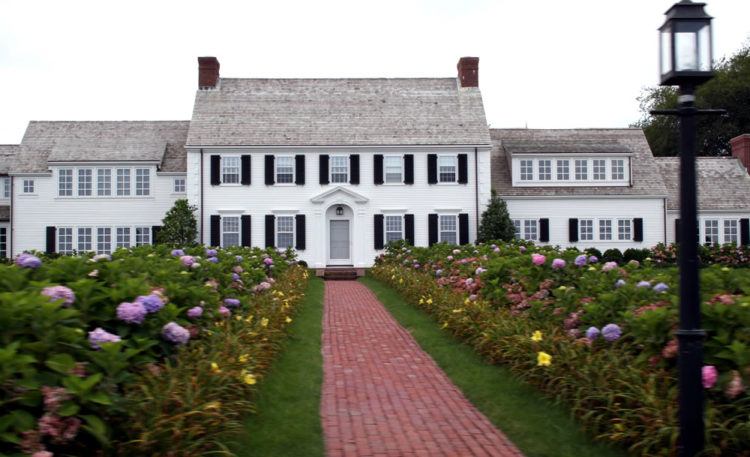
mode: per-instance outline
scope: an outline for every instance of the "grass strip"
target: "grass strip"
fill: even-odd
[[[488,364],[468,346],[456,340],[450,335],[440,330],[438,325],[428,314],[405,302],[397,292],[372,277],[365,277],[360,280],[370,288],[393,316],[415,339],[422,348],[431,356],[469,400],[528,457],[622,457],[627,455],[624,450],[613,448],[603,443],[594,442],[592,438],[584,433],[565,408],[544,397],[537,391],[516,378],[509,370],[501,366]]]
[[[323,374],[322,368],[321,340],[324,286],[323,281],[311,274],[304,301],[290,328],[287,343],[260,386],[257,398],[257,413],[248,417],[243,434],[230,446],[238,457],[252,456],[305,457],[323,456],[324,452],[322,429],[319,413]]]

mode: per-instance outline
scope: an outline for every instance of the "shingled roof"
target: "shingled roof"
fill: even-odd
[[[191,146],[292,145],[308,146],[319,145],[489,145],[490,141],[480,90],[475,87],[459,88],[457,78],[367,79],[241,79],[221,78],[217,88],[197,91],[187,144]]]
[[[699,210],[735,210],[750,211],[750,176],[736,157],[697,157],[696,166],[698,205]],[[659,157],[655,158],[668,190],[667,209],[672,210],[679,210],[679,157]]]
[[[169,171],[182,172],[186,171],[184,157],[186,153],[184,148],[189,121],[32,121],[27,128],[19,149],[12,172],[44,172],[48,170],[48,162],[61,162],[152,161],[161,164],[160,171]]]
[[[0,145],[0,175],[7,174],[12,167],[15,156],[19,148],[19,145]]]
[[[492,185],[499,195],[508,197],[517,196],[543,197],[550,196],[572,196],[589,197],[593,195],[667,196],[667,190],[644,135],[640,129],[490,129],[493,146],[492,151]],[[511,153],[536,153],[540,154],[557,153],[563,154],[630,153],[632,186],[545,187],[541,186],[513,187],[509,158]]]

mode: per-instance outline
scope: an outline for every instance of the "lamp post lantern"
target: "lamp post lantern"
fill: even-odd
[[[694,457],[702,451],[704,446],[704,399],[702,381],[703,347],[704,332],[701,328],[700,292],[697,249],[698,237],[695,156],[695,116],[702,114],[718,114],[724,110],[697,110],[694,105],[696,87],[712,78],[712,46],[711,17],[704,12],[705,3],[693,3],[689,0],[682,0],[671,7],[666,13],[666,20],[660,28],[660,85],[679,85],[678,109],[674,110],[654,110],[652,114],[678,115],[680,120],[680,242],[679,259],[680,281],[680,326],[676,333],[679,343],[679,413],[680,431],[678,443],[678,456],[683,457]]]

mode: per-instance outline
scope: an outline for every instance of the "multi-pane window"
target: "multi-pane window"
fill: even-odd
[[[92,250],[92,228],[88,227],[78,227],[78,236],[77,243],[79,252],[84,252]]]
[[[86,168],[78,169],[78,196],[91,196],[93,192],[93,170]]]
[[[618,240],[623,241],[627,241],[632,239],[632,234],[631,219],[618,219]]]
[[[612,240],[612,219],[599,219],[599,239],[604,241],[608,240]]]
[[[11,185],[11,181],[10,177],[3,177],[5,178],[0,178],[0,181],[2,181],[2,198],[9,199],[11,191],[10,192]]]
[[[624,169],[624,160],[620,159],[614,159],[611,161],[612,173],[612,180],[625,180]]]
[[[513,222],[514,230],[514,236],[517,240],[521,238],[521,221],[517,219],[515,219],[511,222]]]
[[[59,169],[58,172],[58,196],[73,196],[73,169]]]
[[[226,216],[222,218],[222,247],[240,246],[240,217],[236,216]]]
[[[112,190],[111,191],[112,183],[112,169],[97,169],[97,196],[111,196]]]
[[[536,241],[538,238],[538,221],[534,219],[528,219],[523,221],[523,227],[524,231],[523,238],[526,240],[531,240]]]
[[[583,159],[584,160],[575,159],[575,180],[588,180],[587,165],[587,160]]]
[[[111,244],[112,239],[111,234],[111,228],[107,227],[98,227],[97,230],[97,253],[102,254],[111,254]]]
[[[186,179],[182,177],[177,177],[179,178],[174,178],[173,183],[173,192],[176,193],[185,193],[186,191]]]
[[[538,179],[541,180],[547,180],[547,181],[552,179],[552,171],[551,160],[546,159],[538,161]]]
[[[456,244],[458,239],[457,234],[457,216],[453,215],[440,215],[439,220],[439,242],[445,242],[451,244]]]
[[[240,158],[235,156],[223,156],[221,159],[222,179],[222,183],[235,184],[240,182]]]
[[[385,231],[385,239],[386,243],[393,241],[399,240],[403,239],[403,217],[400,215],[387,215],[384,217]]]
[[[70,227],[58,227],[57,232],[57,252],[61,254],[73,254],[73,229]]]
[[[457,156],[438,156],[438,172],[439,182],[457,182]]]
[[[135,227],[135,246],[147,245],[151,244],[151,227]]]
[[[116,227],[116,248],[130,248],[130,227]]]
[[[288,156],[278,156],[275,158],[276,178],[276,183],[294,183],[294,157]]]
[[[731,243],[738,244],[738,220],[724,220],[724,243]]]
[[[593,159],[593,180],[606,180],[606,161],[603,159]]]
[[[28,194],[33,194],[35,190],[35,184],[33,179],[24,179],[23,182],[23,193]]]
[[[117,182],[117,196],[130,196],[131,178],[131,170],[124,168],[119,168],[116,170]]]
[[[533,160],[520,160],[520,180],[533,180]]]
[[[348,182],[348,172],[349,158],[346,156],[331,156],[330,160],[331,164],[331,172],[330,181],[333,183],[344,183]]]
[[[276,218],[277,227],[277,242],[276,246],[279,248],[290,248],[294,247],[294,216],[280,216]]]
[[[593,229],[594,227],[593,220],[589,219],[580,219],[579,222],[579,241],[590,241],[594,239],[594,233]]]
[[[719,244],[719,220],[705,220],[704,223],[705,235],[705,244]]]
[[[0,258],[7,258],[8,251],[7,250],[7,228],[5,227],[0,227]]]
[[[403,183],[402,172],[402,156],[384,156],[384,171],[385,183]]]
[[[556,160],[557,170],[557,180],[569,180],[569,160]]]
[[[135,173],[136,183],[135,182],[136,194],[138,196],[146,196],[150,195],[150,170],[146,168],[139,168],[135,169]]]

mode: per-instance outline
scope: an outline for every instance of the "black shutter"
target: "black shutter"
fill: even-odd
[[[675,243],[679,243],[680,241],[681,234],[680,229],[681,231],[680,224],[680,219],[678,218],[676,219],[675,220]]]
[[[159,234],[162,228],[162,226],[152,226],[151,229],[151,244],[153,245],[158,243],[159,241]]]
[[[241,215],[241,246],[248,247],[252,246],[251,237],[251,215]]]
[[[427,158],[428,160],[428,184],[437,184],[438,180],[437,179],[437,154],[428,154]]]
[[[350,164],[350,184],[360,184],[360,168],[359,155],[355,154],[351,154],[349,158]]]
[[[469,215],[465,213],[461,213],[458,217],[459,225],[459,244],[464,245],[469,243]]]
[[[275,247],[275,215],[265,215],[265,241],[266,247]]]
[[[275,182],[275,159],[273,155],[265,155],[265,185],[273,185]]]
[[[740,219],[740,239],[741,245],[750,245],[750,219],[746,218],[742,218],[744,219]]]
[[[407,243],[413,246],[415,244],[414,235],[414,214],[405,214],[404,217],[405,239]]]
[[[414,184],[414,154],[405,154],[404,157],[404,184]]]
[[[383,155],[377,153],[374,157],[374,184],[379,185],[384,183],[383,174]]]
[[[438,214],[428,214],[428,243],[430,247],[438,242]]]
[[[578,240],[578,219],[576,218],[570,218],[569,221],[569,241],[572,242],[577,242]]]
[[[468,183],[468,158],[467,154],[458,154],[458,183],[463,184]]]
[[[641,218],[635,218],[633,219],[634,231],[634,241],[638,242],[642,242],[643,240],[643,219]]]
[[[549,219],[547,218],[543,218],[539,220],[540,232],[539,241],[542,242],[549,242]]]
[[[300,185],[305,185],[305,155],[295,155],[295,184]]]
[[[52,226],[46,226],[46,253],[56,253],[56,227]]]
[[[241,155],[241,185],[251,185],[251,155]]]
[[[374,247],[377,251],[384,248],[384,216],[381,214],[374,214]]]
[[[210,155],[210,178],[212,186],[216,185],[220,185],[221,181],[221,159],[220,155]]]
[[[319,155],[319,184],[329,184],[329,155]]]
[[[304,214],[296,214],[295,217],[295,221],[296,227],[295,232],[296,238],[295,249],[300,250],[306,250],[306,218]]]
[[[221,246],[221,217],[218,215],[210,215],[210,245],[216,247]]]

